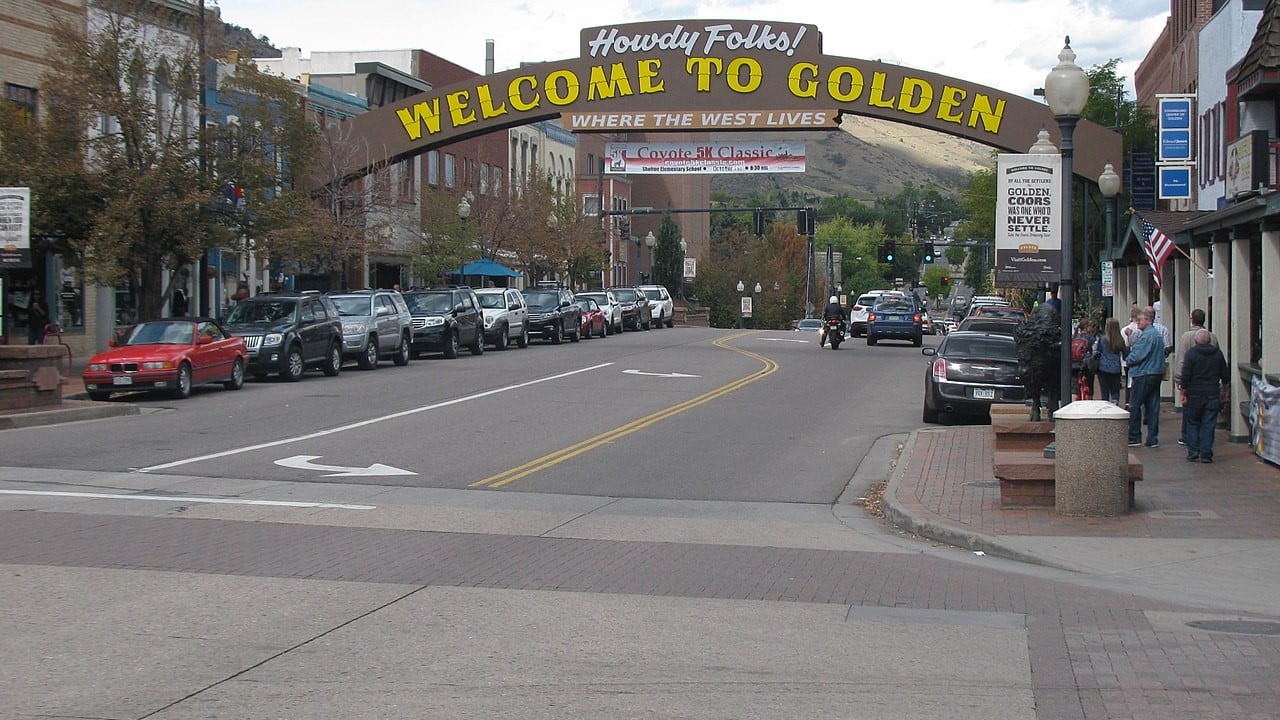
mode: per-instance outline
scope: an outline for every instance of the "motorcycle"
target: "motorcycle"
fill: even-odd
[[[837,349],[844,339],[844,325],[842,321],[836,318],[832,318],[825,321],[826,325],[826,340],[830,343],[833,350]]]

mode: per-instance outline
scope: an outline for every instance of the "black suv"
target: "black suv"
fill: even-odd
[[[338,376],[342,365],[342,325],[336,310],[328,299],[313,293],[269,293],[240,300],[225,318],[224,325],[232,335],[243,337],[248,351],[248,371],[257,379],[274,373],[289,381],[300,381],[306,368],[320,368],[326,376]]]
[[[466,345],[474,356],[484,353],[484,335],[483,316],[479,301],[472,289],[468,287],[451,287],[409,291],[402,294],[411,314],[412,338],[409,351],[414,358],[427,351],[442,351],[445,358],[456,359],[460,345]]]
[[[548,340],[553,344],[560,344],[567,335],[573,343],[580,341],[582,309],[577,305],[573,292],[565,288],[553,287],[537,287],[524,290],[523,294],[528,306],[528,331],[531,336],[538,336]]]

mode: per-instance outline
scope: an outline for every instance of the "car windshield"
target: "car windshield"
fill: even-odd
[[[340,316],[361,316],[366,317],[371,315],[372,298],[364,296],[332,296],[330,299],[336,307]]]
[[[820,319],[815,318],[801,319],[797,325],[797,329],[803,330],[806,329],[818,329],[823,325]]]
[[[559,293],[554,291],[533,291],[525,293],[527,304],[536,308],[553,308],[558,306],[559,302]]]
[[[406,295],[405,299],[410,309],[411,313],[418,314],[441,313],[447,312],[452,309],[450,303],[451,297],[450,292],[442,293],[423,293]]]
[[[600,305],[606,305],[608,302],[607,297],[601,293],[583,293],[578,295],[581,297],[587,297],[593,299]]]
[[[593,300],[587,299],[581,299],[576,301],[577,306],[581,308],[583,312],[588,312],[593,311],[599,306],[596,306]]]
[[[914,305],[908,300],[894,298],[892,299],[883,299],[875,306],[875,310],[882,312],[913,312],[915,309]]]
[[[1017,362],[1016,345],[1011,338],[1006,341],[996,337],[986,336],[964,337],[952,335],[948,338],[942,354],[947,357],[957,357],[1007,360]]]
[[[187,322],[147,322],[135,326],[125,340],[124,345],[174,344],[191,345],[193,334],[193,323]]]
[[[622,289],[614,290],[615,296],[619,302],[635,302],[637,293],[634,290]]]
[[[232,310],[226,320],[226,324],[274,323],[293,319],[298,304],[292,301],[276,300],[257,300],[253,301],[241,301]]]
[[[504,294],[500,293],[476,293],[481,307],[491,309],[506,309],[506,302]]]
[[[656,289],[646,289],[642,292],[644,292],[645,296],[653,300],[661,300],[661,292]]]

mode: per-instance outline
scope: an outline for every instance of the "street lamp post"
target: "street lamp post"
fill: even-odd
[[[648,279],[651,284],[653,281],[653,251],[656,244],[656,238],[653,232],[650,230],[646,235],[644,239],[644,245],[648,248],[650,261]]]
[[[744,319],[742,307],[742,299],[743,301],[742,293],[744,292],[745,288],[743,281],[739,280],[736,287],[740,297],[739,310],[739,319],[738,328],[739,330],[743,329]]]
[[[762,285],[757,281],[754,286],[753,303],[753,327],[757,327],[758,325],[756,318],[759,318],[760,308],[760,296],[762,292]]]
[[[1059,64],[1049,72],[1045,81],[1045,96],[1061,132],[1062,171],[1064,176],[1061,255],[1060,312],[1059,320],[1061,328],[1059,405],[1065,405],[1071,395],[1071,359],[1069,351],[1072,337],[1071,321],[1074,303],[1073,193],[1073,134],[1089,96],[1089,81],[1087,75],[1075,62],[1076,54],[1071,50],[1068,36],[1059,57]]]
[[[1098,179],[1099,188],[1105,199],[1105,243],[1102,261],[1105,267],[1112,263],[1112,258],[1115,230],[1115,221],[1117,197],[1121,187],[1121,179],[1115,171],[1111,163],[1106,163],[1103,171]],[[1106,317],[1111,318],[1114,312],[1113,295],[1106,295],[1105,300]],[[1114,284],[1114,273],[1112,275]]]
[[[685,300],[685,262],[687,254],[687,242],[682,236],[679,242],[680,252],[680,268],[679,291],[679,296],[681,300]]]

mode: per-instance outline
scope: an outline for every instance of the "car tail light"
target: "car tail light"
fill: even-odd
[[[853,311],[861,312],[865,309],[861,306],[855,304],[852,308]]]
[[[935,380],[940,381],[945,381],[947,378],[947,361],[943,358],[936,358],[932,364],[932,374]]]
[[[913,316],[913,321],[916,322],[922,322],[921,314],[917,313]]]

